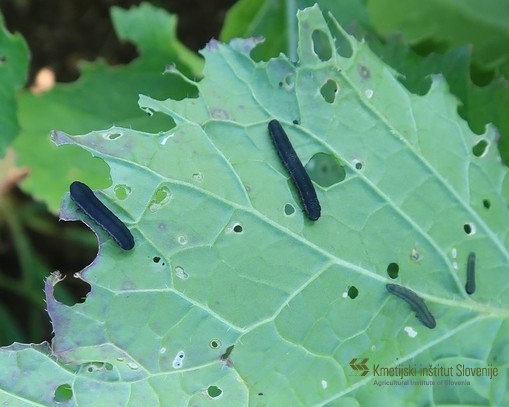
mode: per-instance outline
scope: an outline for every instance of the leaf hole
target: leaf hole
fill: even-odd
[[[349,298],[354,299],[358,296],[359,291],[358,290],[355,286],[350,286],[352,287],[349,287],[347,294]]]
[[[470,223],[465,223],[463,226],[464,232],[468,235],[472,235],[476,232],[474,224]]]
[[[89,373],[93,373],[93,372],[106,370],[110,371],[113,369],[113,365],[111,363],[99,362],[89,362],[86,367],[86,371]]]
[[[189,278],[189,276],[186,272],[183,267],[179,266],[176,266],[175,269],[175,273],[179,279],[185,280]]]
[[[351,43],[348,37],[343,34],[337,27],[335,24],[330,24],[329,27],[334,40],[336,51],[341,57],[349,58],[353,55],[353,51]]]
[[[172,363],[173,368],[177,369],[182,367],[183,365],[183,360],[185,357],[185,352],[183,351],[179,351],[173,361],[173,365]]]
[[[298,125],[299,123],[300,122],[296,119],[292,121],[293,124]]]
[[[131,188],[129,186],[122,184],[120,185],[116,185],[114,189],[114,191],[116,198],[120,200],[124,200],[129,196],[131,192]]]
[[[208,396],[213,399],[220,397],[223,392],[220,388],[214,385],[212,385],[208,387],[207,392]]]
[[[331,58],[332,54],[332,50],[330,44],[328,36],[324,32],[320,30],[314,30],[312,34],[313,51],[318,57],[322,61],[327,61]]]
[[[63,403],[69,400],[73,397],[73,392],[70,384],[60,384],[55,390],[54,396],[53,398],[56,403]]]
[[[108,140],[112,140],[112,141],[120,138],[124,135],[123,134],[122,132],[114,132],[112,133],[106,133],[104,134],[104,138]]]
[[[491,206],[491,202],[487,199],[484,199],[483,202],[483,204],[484,208],[488,210],[488,208],[489,210]]]
[[[346,178],[346,172],[343,166],[335,156],[331,154],[321,153],[316,153],[305,166],[306,169],[312,181],[325,188],[332,186],[341,182]]]
[[[221,342],[219,340],[215,339],[214,339],[210,341],[209,345],[212,349],[216,349],[220,347],[221,346]]]
[[[154,259],[152,259],[154,263],[159,263],[161,259],[160,257],[156,256],[154,257],[152,258]]]
[[[338,91],[338,86],[337,82],[331,79],[330,79],[325,82],[320,89],[320,92],[322,96],[326,102],[331,104],[334,103],[336,95]]]
[[[149,205],[149,208],[151,212],[155,212],[160,209],[163,205],[165,205],[171,200],[172,196],[171,191],[166,187],[161,187],[156,190],[156,191]]]
[[[363,168],[363,164],[362,162],[358,160],[354,160],[353,163],[354,166],[356,170],[361,170]]]
[[[233,228],[233,231],[236,233],[242,233],[243,231],[243,227],[239,224],[235,224]]]
[[[76,304],[85,302],[87,296],[91,289],[91,285],[82,279],[79,273],[77,273],[73,276],[76,278],[66,278],[62,280],[54,286],[54,298],[59,302],[68,306],[72,306]]]
[[[286,216],[290,216],[294,214],[296,210],[295,211],[295,207],[291,204],[287,203],[284,208],[284,212]]]
[[[387,272],[390,278],[395,279],[398,277],[399,271],[399,266],[397,263],[391,262],[387,267]]]
[[[482,139],[473,146],[472,151],[473,155],[477,157],[481,157],[486,154],[486,153],[488,149],[488,144],[487,140],[483,139]]]

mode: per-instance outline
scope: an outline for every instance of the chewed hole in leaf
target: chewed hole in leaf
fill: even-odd
[[[97,371],[103,371],[105,370],[110,371],[113,369],[113,365],[111,363],[99,362],[91,362],[86,365],[86,371],[89,373],[93,373]]]
[[[295,207],[291,204],[287,203],[284,208],[284,212],[286,216],[290,216],[294,214],[295,212]]]
[[[350,286],[352,287],[349,287],[347,294],[349,298],[354,299],[358,296],[359,292],[357,288],[354,286]]]
[[[115,140],[122,137],[123,135],[123,133],[119,131],[115,132],[109,133],[105,133],[103,136],[103,137],[108,140]]]
[[[243,231],[243,227],[239,224],[235,224],[233,228],[233,231],[236,233],[241,233]]]
[[[313,30],[312,35],[313,51],[318,57],[321,61],[327,61],[332,57],[332,52],[328,37],[323,31],[319,30]]]
[[[488,199],[484,199],[483,201],[483,205],[485,209],[490,209],[491,205],[491,203]]]
[[[476,233],[475,225],[471,223],[465,223],[463,226],[464,232],[468,235],[472,235]]]
[[[179,279],[185,280],[189,277],[188,273],[184,270],[184,268],[180,266],[176,266],[175,269],[175,273]]]
[[[344,33],[340,31],[334,22],[331,24],[329,24],[329,27],[334,40],[336,51],[339,55],[345,58],[350,58],[353,53],[352,45],[349,40]]]
[[[163,205],[165,205],[171,200],[172,196],[171,191],[166,187],[161,187],[156,190],[156,191],[152,200],[149,205],[149,208],[151,212],[155,212],[160,209]]]
[[[172,364],[173,368],[177,369],[182,367],[183,365],[183,361],[185,357],[185,352],[183,351],[179,351],[175,357]]]
[[[292,121],[293,124],[298,125],[299,123],[300,122],[296,119]]]
[[[337,82],[331,79],[330,79],[325,82],[320,89],[320,92],[322,96],[327,103],[334,103],[336,95],[338,91],[338,86]]]
[[[399,265],[396,263],[393,262],[388,265],[387,270],[388,275],[393,279],[395,279],[398,277],[399,271]]]
[[[156,256],[154,257],[152,258],[154,259],[152,259],[154,263],[159,263],[161,259],[160,257]]]
[[[346,178],[346,171],[337,158],[331,154],[321,153],[317,153],[308,162],[305,167],[312,181],[325,188],[332,186],[341,182]]]
[[[358,71],[361,78],[365,80],[369,79],[371,74],[369,70],[365,65],[361,64],[359,64],[358,67]]]
[[[209,345],[212,349],[216,349],[220,347],[221,346],[221,342],[219,340],[215,339],[214,339],[210,341]]]
[[[91,289],[91,285],[78,277],[79,278],[66,278],[64,279],[54,286],[54,298],[59,302],[68,306],[72,306],[76,304],[85,302],[87,296]]]
[[[363,168],[363,164],[362,162],[358,160],[354,160],[352,163],[356,170],[361,170]]]
[[[121,184],[123,185],[119,185],[115,186],[114,191],[116,198],[120,200],[125,200],[130,193],[131,193],[131,189],[129,186],[125,185]]]
[[[69,400],[73,397],[73,392],[70,384],[60,384],[55,390],[54,396],[53,398],[56,403],[63,403]]]
[[[473,155],[477,157],[481,157],[487,153],[489,143],[486,141],[488,140],[482,139],[473,146],[472,151]]]
[[[220,397],[223,392],[220,388],[214,385],[208,387],[207,392],[208,396],[213,399]]]

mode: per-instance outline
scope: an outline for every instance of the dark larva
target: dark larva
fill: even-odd
[[[467,293],[470,295],[474,293],[476,289],[475,274],[475,268],[476,256],[474,252],[470,252],[468,257],[467,264],[467,280],[465,288]]]
[[[70,185],[70,196],[77,206],[105,230],[116,242],[123,250],[131,250],[134,246],[134,239],[128,228],[99,200],[88,186],[80,182],[76,181]]]
[[[433,316],[430,312],[422,299],[414,292],[402,286],[397,285],[393,284],[387,284],[386,287],[389,292],[394,295],[402,299],[407,302],[416,313],[417,318],[427,327],[431,329],[436,328],[436,322]]]
[[[320,217],[321,209],[315,190],[310,178],[292,146],[287,135],[281,125],[277,120],[271,120],[268,125],[269,133],[278,154],[289,174],[299,194],[305,213],[310,220],[316,221]]]

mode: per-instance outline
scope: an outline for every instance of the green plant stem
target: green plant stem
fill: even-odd
[[[287,22],[286,26],[287,32],[287,38],[288,44],[287,49],[287,53],[291,61],[297,62],[297,48],[298,44],[297,31],[298,30],[297,23],[298,25],[296,13],[297,13],[297,8],[295,0],[286,0],[286,18]]]

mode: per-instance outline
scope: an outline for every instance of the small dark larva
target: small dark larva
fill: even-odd
[[[310,220],[316,221],[320,217],[321,209],[315,190],[310,178],[292,146],[287,135],[278,120],[271,120],[268,125],[269,133],[278,154],[289,174],[298,192],[302,202],[305,213]]]
[[[424,302],[416,293],[409,289],[402,286],[397,285],[393,284],[387,284],[386,287],[389,292],[394,295],[402,299],[407,302],[416,313],[417,318],[427,327],[431,329],[436,328],[436,322],[433,316],[428,309]]]
[[[127,250],[131,250],[134,246],[134,239],[128,228],[99,200],[88,186],[81,182],[75,181],[70,186],[70,196],[79,208],[98,224],[111,236],[122,249]]]
[[[474,293],[476,289],[475,274],[475,268],[476,256],[474,252],[470,252],[468,257],[467,264],[467,280],[465,288],[467,293],[470,295]]]

